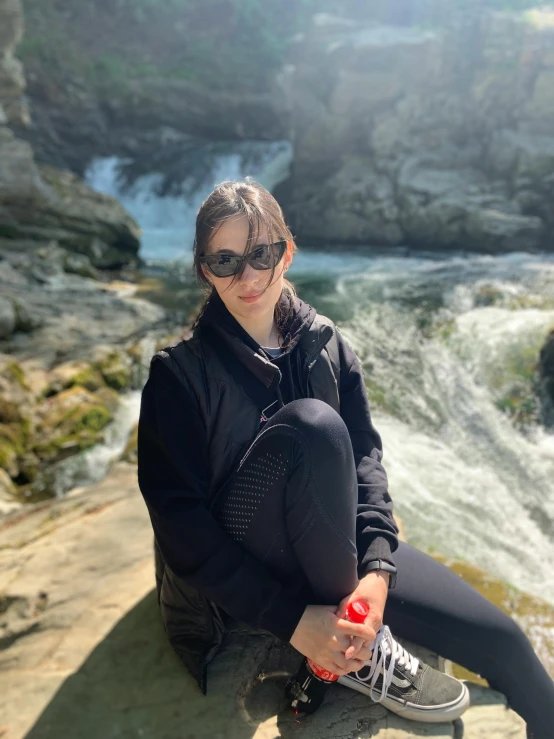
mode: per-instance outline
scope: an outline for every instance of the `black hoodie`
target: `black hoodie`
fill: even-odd
[[[171,536],[171,541],[160,542],[165,550],[173,553],[172,568],[177,575],[190,578],[201,592],[203,582],[208,592],[220,592],[219,605],[230,614],[240,613],[247,622],[241,598],[248,592],[252,623],[261,626],[286,641],[290,639],[309,601],[296,591],[288,592],[280,583],[266,583],[266,590],[276,590],[270,602],[257,602],[256,593],[259,589],[260,567],[244,553],[241,565],[242,587],[225,596],[225,562],[238,560],[237,545],[218,525],[205,504],[210,477],[206,431],[194,403],[185,388],[162,361],[152,362],[149,379],[143,390],[138,438],[139,485],[150,512],[156,538]],[[339,334],[341,415],[349,430],[357,470],[359,499],[356,521],[356,534],[360,578],[365,574],[364,565],[378,557],[393,563],[392,553],[397,547],[397,531],[393,518],[386,473],[381,464],[382,446],[380,436],[372,424],[361,366],[355,354]],[[284,339],[287,349],[271,363],[279,367],[278,382],[266,388],[237,358],[236,352],[225,350],[225,342],[238,340],[268,361],[266,353],[235,319],[216,293],[209,302],[199,322],[205,336],[214,331],[224,361],[239,382],[247,383],[250,391],[259,392],[259,408],[271,407],[268,418],[282,405],[304,395],[302,373],[296,345],[302,333],[310,327],[316,315],[316,310],[296,297],[293,315],[284,326]],[[175,503],[180,500],[178,510],[173,503],[169,514],[168,500]]]

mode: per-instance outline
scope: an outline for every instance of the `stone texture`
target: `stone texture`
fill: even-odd
[[[23,33],[23,14],[20,0],[0,0],[0,107],[4,114],[5,122],[26,125],[29,121],[27,106],[22,97],[25,86],[25,81],[21,64],[14,56],[15,49],[20,40]],[[2,123],[2,116],[0,116],[0,126]]]
[[[0,522],[0,712],[4,739],[47,739],[61,736],[112,739],[138,736],[183,739],[276,739],[302,735],[307,739],[402,739],[414,737],[481,739],[524,739],[523,721],[505,707],[502,697],[482,687],[471,687],[474,706],[455,724],[426,725],[406,722],[361,695],[340,686],[333,687],[320,711],[298,723],[283,701],[283,687],[287,675],[298,666],[300,658],[292,647],[279,644],[268,632],[253,632],[238,622],[227,636],[224,648],[208,668],[208,694],[205,698],[171,649],[163,632],[155,599],[151,528],[145,506],[136,487],[136,467],[120,463],[102,483],[87,489],[76,490],[63,499],[35,505],[10,514]]]
[[[482,13],[473,25],[463,24],[432,32],[418,28],[365,26],[328,16],[318,16],[291,56],[296,66],[287,83],[294,158],[290,180],[280,186],[277,193],[299,237],[310,241],[467,248],[488,252],[551,249],[554,212],[551,206],[554,188],[554,15],[546,9],[520,14]]]
[[[114,267],[137,262],[140,231],[136,223],[116,200],[94,192],[72,174],[49,167],[38,168],[30,145],[15,136],[7,126],[12,125],[24,126],[29,122],[27,109],[22,97],[25,83],[22,65],[14,56],[23,28],[23,11],[19,0],[0,0],[0,238],[32,239],[38,242],[48,242],[54,239],[62,246],[86,256],[97,267]],[[74,271],[83,270],[78,265]]]

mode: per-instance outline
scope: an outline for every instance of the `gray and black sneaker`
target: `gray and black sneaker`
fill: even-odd
[[[444,722],[456,720],[469,707],[469,692],[466,685],[460,681],[428,666],[412,655],[395,640],[387,626],[383,626],[378,633],[373,646],[372,660],[366,662],[362,670],[339,677],[338,683],[368,695],[373,701],[379,702],[391,711],[409,720],[425,722]]]

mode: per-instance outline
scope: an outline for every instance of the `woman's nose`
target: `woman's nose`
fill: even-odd
[[[245,267],[240,279],[241,283],[249,283],[261,281],[260,280],[261,273],[260,270],[256,270],[246,261]]]

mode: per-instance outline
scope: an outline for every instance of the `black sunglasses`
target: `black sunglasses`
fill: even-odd
[[[199,262],[206,265],[210,272],[217,277],[228,277],[234,275],[241,269],[243,261],[247,260],[252,267],[257,270],[267,270],[278,264],[282,257],[285,251],[287,243],[284,239],[271,244],[260,244],[255,246],[249,254],[241,256],[234,254],[221,254],[203,255],[199,257]]]

